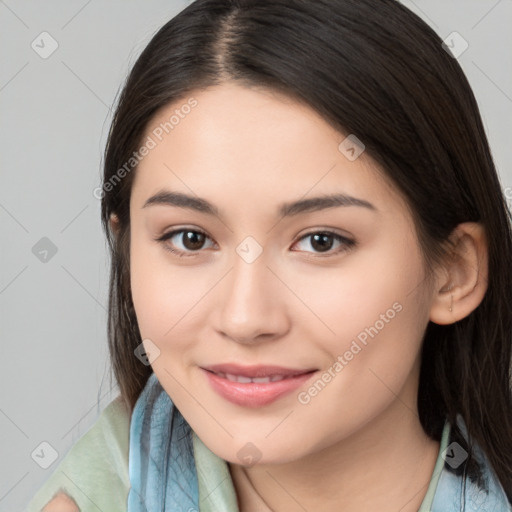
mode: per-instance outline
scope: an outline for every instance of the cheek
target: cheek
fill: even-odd
[[[299,407],[298,414],[305,423],[314,417],[322,417],[317,438],[318,448],[323,448],[356,431],[384,411],[399,396],[404,408],[414,411],[417,397],[417,390],[414,383],[423,332],[428,321],[428,312],[420,296],[420,286],[411,293],[413,283],[421,276],[421,268],[414,265],[402,265],[400,273],[389,268],[387,273],[367,267],[366,272],[340,280],[338,292],[331,291],[326,299],[327,289],[317,290],[325,293],[316,295],[318,311],[322,312],[322,318],[337,334],[329,336],[318,336],[319,330],[311,330],[310,339],[315,340],[326,357],[318,379],[298,397]],[[336,284],[335,280],[330,280],[332,287]]]
[[[173,271],[171,265],[165,265],[162,247],[158,244],[146,239],[135,226],[132,226],[130,256],[130,272],[132,297],[138,324],[142,337],[152,339],[158,344],[165,335],[178,321],[183,315],[187,294],[192,293],[189,287],[183,286],[184,273]]]
[[[421,324],[426,313],[425,305],[420,296],[423,289],[421,285],[424,274],[420,254],[414,247],[413,241],[408,246],[406,241],[393,240],[368,247],[347,255],[337,266],[311,267],[302,272],[295,267],[281,268],[281,274],[285,282],[292,283],[291,290],[301,299],[304,306],[297,302],[296,311],[308,316],[309,322],[298,321],[301,326],[311,329],[310,340],[321,340],[331,354],[339,354],[349,349],[352,340],[359,339],[364,345],[364,341],[379,336],[381,340],[386,339],[386,346],[399,346],[405,338],[397,336],[399,332],[409,333],[418,332],[416,319]]]
[[[333,362],[341,355],[343,362],[342,378],[338,380],[338,386],[355,398],[353,405],[357,410],[358,404],[375,405],[392,397],[389,390],[400,390],[414,369],[420,351],[422,338],[428,321],[428,304],[425,300],[423,282],[424,273],[420,253],[411,249],[412,243],[406,249],[397,245],[398,251],[392,246],[380,252],[377,262],[374,254],[371,258],[360,258],[338,284],[338,290],[334,296],[331,291],[331,300],[324,300],[323,311],[336,334],[329,346],[330,357]]]
[[[299,294],[307,299],[308,307],[318,315],[308,323],[303,322],[303,327],[310,330],[306,336],[325,354],[322,378],[326,385],[321,382],[303,396],[303,403],[311,399],[310,406],[318,412],[337,404],[355,413],[353,425],[385,406],[395,396],[391,390],[400,391],[414,370],[421,347],[422,337],[428,321],[428,305],[423,294],[423,269],[421,255],[412,242],[405,247],[405,242],[397,241],[375,250],[358,253],[338,269],[330,269],[321,279],[316,275],[301,277]],[[416,399],[410,396],[411,408]]]
[[[213,273],[206,274],[194,265],[177,265],[171,262],[171,257],[160,244],[149,241],[135,231],[132,238],[130,260],[131,292],[138,324],[142,339],[149,338],[167,354],[177,355],[181,351],[190,348],[191,334],[198,333],[205,318],[203,309],[207,303],[205,299],[219,277]]]

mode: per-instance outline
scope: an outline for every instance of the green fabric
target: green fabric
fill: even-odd
[[[102,412],[97,420],[89,429],[71,448],[57,467],[27,506],[26,512],[40,512],[60,489],[73,498],[82,512],[126,512],[126,504],[130,486],[128,468],[130,416],[120,397],[116,397]],[[194,457],[198,475],[200,512],[239,512],[236,494],[227,463],[210,451],[194,432],[193,437]],[[443,430],[439,453],[426,495],[418,512],[429,512],[444,463],[442,455],[447,446],[450,427],[447,421]]]
[[[70,449],[59,464],[27,506],[26,512],[40,512],[60,489],[73,498],[82,512],[126,512],[126,502],[130,485],[128,471],[129,434],[130,416],[119,396],[105,408],[92,426]]]
[[[195,433],[193,433],[194,458],[198,469],[199,503],[200,512],[239,512],[236,494],[227,463],[208,449]]]

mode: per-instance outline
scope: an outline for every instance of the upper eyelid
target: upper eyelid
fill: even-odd
[[[190,228],[184,227],[186,228],[176,228],[164,233],[160,236],[157,237],[157,240],[159,240],[171,238],[177,234],[189,231],[191,232],[195,232],[203,234],[211,240],[213,241],[213,237],[209,236],[207,232],[197,228]]]
[[[205,231],[199,228],[184,227],[180,228],[176,228],[162,234],[157,239],[174,236],[179,233],[188,231],[197,232],[203,234],[209,238],[213,241],[213,238]],[[315,228],[300,235],[299,240],[305,237],[313,234],[324,233],[333,234],[345,239],[350,240],[350,236],[338,232],[333,228]]]

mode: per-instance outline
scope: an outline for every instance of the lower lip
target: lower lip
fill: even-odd
[[[312,377],[315,372],[312,372],[283,379],[275,382],[261,383],[244,383],[234,382],[220,376],[209,371],[202,369],[206,375],[212,388],[220,395],[227,400],[237,405],[248,407],[260,407],[271,403],[281,397],[294,391]]]

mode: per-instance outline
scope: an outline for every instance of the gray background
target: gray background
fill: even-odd
[[[100,182],[101,160],[116,94],[131,66],[154,32],[187,4],[187,0],[115,1],[57,1],[49,2],[0,0],[0,124],[1,128],[0,175],[0,344],[0,511],[20,512],[78,438],[83,435],[118,392],[109,375],[107,346],[105,333],[108,273],[106,245],[100,225],[100,203],[92,194]],[[475,91],[503,185],[512,204],[512,115],[512,0],[406,0],[402,2],[430,24],[443,39],[456,30],[470,45],[458,58]],[[43,440],[51,444],[60,456],[48,469],[42,469],[30,456]],[[45,59],[31,47],[32,41],[40,53],[51,48],[49,36],[39,36],[46,30],[58,44],[57,50]]]

